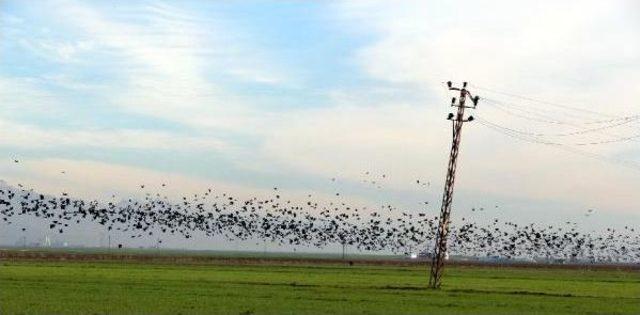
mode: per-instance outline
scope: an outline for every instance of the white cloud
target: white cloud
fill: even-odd
[[[172,197],[182,196],[205,192],[209,187],[224,192],[245,193],[252,190],[251,188],[231,185],[226,183],[168,172],[162,172],[136,167],[85,160],[78,160],[56,159],[46,158],[48,159],[22,159],[19,164],[3,166],[4,172],[8,174],[7,179],[9,184],[21,183],[26,187],[35,189],[41,192],[57,195],[64,191],[74,196],[86,198],[110,198],[113,193],[120,198],[128,196],[141,196],[147,193],[162,193]],[[145,184],[146,190],[140,188]],[[255,193],[261,190],[253,189]],[[167,187],[162,187],[163,182]]]
[[[30,39],[24,38],[19,40],[21,46],[32,53],[42,58],[61,63],[67,63],[76,61],[82,54],[86,55],[95,49],[93,43],[89,41],[62,41],[59,39]]]
[[[442,86],[445,79],[462,80],[557,102],[594,111],[620,115],[633,113],[634,103],[640,93],[634,86],[640,80],[640,42],[637,24],[627,13],[630,2],[583,2],[578,9],[575,4],[546,2],[527,5],[506,1],[483,3],[460,1],[451,3],[414,1],[393,2],[370,1],[366,2],[340,2],[335,11],[342,16],[342,25],[352,31],[365,33],[374,40],[357,52],[353,59],[372,78],[394,85],[402,84],[416,90],[428,89],[440,96],[443,102],[400,105],[391,103],[369,107],[358,106],[378,101],[372,98],[348,96],[340,102],[343,106],[298,112],[286,116],[265,141],[265,154],[285,165],[326,177],[340,175],[355,181],[364,170],[375,169],[395,174],[400,185],[424,174],[439,184],[444,175],[451,134],[449,124],[444,120],[450,95]],[[633,187],[639,187],[638,171],[545,146],[519,142],[494,133],[475,123],[465,126],[458,189],[496,195],[596,205],[611,211],[632,213],[640,205],[633,195]],[[479,94],[528,106],[535,110],[543,108],[563,119],[596,119],[596,116],[493,94],[480,90],[473,90]],[[478,113],[508,126],[529,129],[531,122],[514,121],[513,117],[499,116],[481,101]],[[579,147],[595,154],[608,156],[637,146],[637,142],[622,142],[603,146]],[[551,140],[571,143],[594,139],[611,139],[610,135],[593,133],[580,137]],[[572,127],[540,126],[541,132],[556,133],[575,131]],[[634,132],[634,125],[605,132],[626,135]],[[624,80],[629,89],[621,93]]]
[[[147,193],[151,195],[159,194],[175,201],[185,196],[190,198],[196,194],[201,195],[211,189],[216,196],[224,194],[240,199],[262,198],[271,199],[276,195],[280,195],[283,202],[290,201],[295,204],[302,205],[309,201],[308,194],[312,194],[312,200],[323,206],[327,206],[338,200],[334,195],[315,191],[308,191],[304,189],[282,189],[275,191],[270,187],[258,187],[251,185],[240,185],[222,181],[170,172],[162,172],[139,167],[85,160],[75,160],[47,158],[43,159],[21,159],[19,163],[4,164],[0,165],[0,169],[4,175],[3,180],[12,185],[22,184],[26,189],[33,189],[39,192],[58,196],[63,192],[78,198],[105,200],[111,201],[114,194],[117,198],[142,197]],[[353,206],[366,206],[374,210],[374,206],[364,199],[351,196],[347,199],[339,198],[341,202],[348,202]]]
[[[201,152],[213,150],[231,150],[230,146],[220,140],[191,136],[184,136],[162,131],[131,129],[99,130],[56,130],[46,129],[32,125],[18,124],[0,120],[0,132],[11,135],[0,140],[0,144],[24,148],[54,148],[87,147],[116,148],[143,149],[158,149],[187,150],[197,152]]]
[[[291,170],[327,178],[338,176],[357,182],[364,171],[388,172],[393,186],[400,188],[419,177],[440,184],[444,175],[451,134],[446,117],[450,95],[442,86],[442,80],[466,80],[480,85],[575,105],[586,109],[617,114],[636,112],[634,103],[640,94],[640,45],[638,21],[630,17],[631,2],[584,1],[577,8],[574,2],[520,4],[512,1],[484,3],[465,1],[443,2],[406,1],[396,2],[342,2],[335,7],[346,30],[365,33],[373,41],[349,57],[378,85],[374,87],[345,88],[340,91],[325,91],[334,98],[326,108],[301,109],[276,115],[265,113],[257,105],[245,103],[211,79],[212,74],[228,75],[242,81],[276,85],[290,83],[291,78],[253,44],[252,37],[214,18],[166,5],[147,5],[121,16],[84,3],[63,0],[49,12],[53,19],[74,29],[93,46],[112,53],[123,81],[103,92],[103,99],[132,111],[188,124],[203,132],[214,128],[257,135],[262,146],[237,163],[245,168]],[[465,127],[458,188],[491,194],[498,194],[613,206],[631,212],[639,205],[632,196],[632,187],[638,187],[637,172],[541,146],[519,143],[472,124]],[[95,129],[72,132],[50,130],[0,121],[0,131],[21,134],[3,141],[7,144],[41,147],[54,144],[138,148],[230,149],[224,141],[149,131],[118,130],[110,134]],[[473,89],[482,96],[498,98],[565,116],[572,112]],[[525,123],[498,114],[481,102],[478,113],[516,128]],[[380,98],[380,89],[388,87],[390,95],[415,90],[418,101],[399,101]],[[81,49],[75,45],[49,47],[61,58],[79,58]],[[588,149],[600,154],[613,154],[638,145],[628,143]],[[425,104],[424,90],[443,100]],[[63,85],[67,78],[54,76],[50,78]],[[47,93],[35,91],[28,96]]]
[[[254,122],[257,108],[239,101],[211,80],[210,73],[217,72],[260,83],[274,84],[283,82],[282,72],[273,71],[260,54],[255,52],[243,36],[232,37],[232,28],[213,18],[205,19],[197,14],[170,5],[149,5],[135,12],[132,19],[127,21],[108,14],[96,8],[78,2],[64,1],[53,11],[58,19],[82,32],[94,42],[108,49],[112,49],[123,66],[119,73],[125,80],[124,90],[107,95],[114,103],[132,111],[202,127],[216,127],[244,131]]]
[[[600,94],[610,97],[615,90],[607,89],[608,82],[623,75],[630,82],[636,82],[639,63],[640,48],[639,23],[630,16],[629,8],[632,4],[628,1],[584,1],[578,6],[570,2],[540,2],[524,4],[511,1],[495,1],[490,3],[466,1],[441,2],[435,1],[400,1],[392,4],[384,1],[342,2],[336,8],[350,27],[363,31],[375,32],[377,40],[360,51],[357,60],[369,74],[380,80],[407,83],[417,86],[436,86],[447,80],[460,81],[464,80],[481,85],[496,86],[512,91],[528,92],[541,98],[566,99],[566,95],[574,95],[577,100],[588,100],[600,105],[599,111],[612,112],[630,105],[629,97],[612,109],[603,97],[597,100],[583,96],[583,90],[606,89]],[[582,81],[579,86],[566,87],[568,80]],[[634,72],[625,71],[628,66],[635,68]],[[614,70],[600,71],[604,67]],[[615,67],[624,63],[625,67]]]
[[[430,181],[437,195],[441,189],[446,167],[451,138],[450,124],[444,118],[444,112],[406,105],[391,105],[374,108],[352,106],[301,112],[285,116],[281,125],[274,128],[265,141],[261,155],[269,158],[263,167],[277,165],[284,169],[292,169],[323,178],[336,177],[356,183],[367,177],[362,174],[368,171],[375,175],[386,174],[389,178],[383,182],[386,189],[413,190],[412,184],[417,179]],[[639,169],[633,169],[539,145],[523,145],[506,140],[477,125],[465,126],[461,152],[457,188],[478,194],[571,203],[596,207],[610,211],[632,213],[640,204],[635,196],[634,188],[640,186]]]
[[[375,108],[369,108],[354,106],[342,106],[335,108],[303,111],[286,115],[279,126],[274,126],[265,144],[264,150],[267,156],[287,162],[288,166],[327,177],[340,176],[357,180],[363,172],[372,170],[387,171],[391,174],[404,175],[419,173],[426,160],[433,162],[443,160],[434,156],[444,156],[433,152],[444,152],[443,141],[437,141],[439,131],[449,125],[429,126],[435,114],[423,109],[399,104]]]

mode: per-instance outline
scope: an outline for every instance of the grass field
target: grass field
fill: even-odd
[[[133,262],[0,260],[0,314],[304,314],[422,314],[445,313],[470,314],[640,314],[640,272],[630,270],[593,270],[454,266],[447,269],[444,287],[439,292],[426,289],[427,275],[426,266],[392,266],[319,264],[315,265],[278,265],[273,264],[251,265],[203,264],[172,264]]]

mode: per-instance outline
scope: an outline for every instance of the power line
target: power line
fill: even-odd
[[[484,122],[478,119],[478,123],[496,132],[509,137],[514,138],[521,141],[530,143],[546,145],[551,146],[572,153],[609,163],[617,164],[625,167],[640,171],[640,165],[632,161],[627,161],[615,159],[610,158],[605,156],[571,147],[565,144],[542,141],[530,138],[509,132],[508,128],[503,129]]]
[[[640,134],[635,134],[635,135],[606,140],[598,141],[585,142],[569,143],[565,143],[546,141],[539,141],[542,143],[552,145],[565,145],[580,146],[595,145],[612,143],[619,142],[628,141],[640,138]],[[528,132],[507,127],[494,123],[482,118],[483,117],[475,116],[481,123],[488,124],[500,129],[507,130],[507,131],[523,135],[535,137],[539,137],[539,134],[533,134]],[[598,131],[593,129],[590,131]]]
[[[633,122],[633,121],[640,120],[640,115],[634,119],[627,120],[614,124],[593,128],[584,129],[572,132],[558,133],[536,133],[511,129],[515,132],[522,134],[539,137],[563,137],[581,135],[617,127]],[[477,118],[481,119],[478,115]],[[617,139],[623,139],[622,137]]]
[[[499,105],[495,102],[489,99],[483,98],[483,99],[487,105],[488,105],[512,116],[521,118],[532,121],[545,123],[552,124],[566,125],[568,123],[564,122],[555,120],[540,119],[540,118],[526,116],[526,115],[515,113]],[[517,109],[515,110],[521,110],[519,109],[515,108]]]
[[[566,105],[548,101],[544,100],[537,99],[508,92],[499,91],[497,90],[479,86],[474,84],[473,86],[479,89],[498,94],[529,101],[548,105],[566,109],[590,114],[593,115],[605,116],[613,118],[618,118],[614,115],[608,114],[590,110]]]
[[[589,124],[602,123],[614,121],[620,121],[631,120],[635,121],[640,115],[631,115],[633,116],[618,117],[614,119],[610,119],[597,121],[590,121],[582,124],[563,121],[557,120],[550,120],[545,122],[551,123],[570,126],[585,130],[591,130],[583,126]],[[604,132],[602,131],[609,128],[603,128],[603,129],[593,131],[610,137],[614,137],[617,139],[624,139],[626,136],[620,136],[615,134]],[[500,107],[501,102],[488,99],[487,102],[490,106],[494,106],[496,108]],[[529,120],[536,120],[540,121],[541,119],[515,114]],[[526,110],[517,108],[513,108],[520,111],[529,112]],[[509,111],[501,107],[500,110]],[[543,115],[537,114],[543,117],[549,117]],[[591,129],[597,129],[596,127]],[[629,138],[624,140],[630,140]],[[509,114],[513,114],[512,112]]]
[[[568,122],[559,120],[554,116],[558,116],[558,112],[543,111],[545,110],[538,109],[536,110],[552,114],[553,117],[540,113],[534,111],[537,109],[533,109],[529,107],[521,106],[508,102],[496,100],[489,98],[483,98],[488,104],[501,110],[507,112],[508,110],[504,108],[506,108],[549,119],[549,121],[541,121],[543,122],[574,125],[579,124],[589,125],[590,124],[603,124],[615,122],[620,121],[633,120],[640,118],[639,114],[624,116],[608,119],[597,120],[593,120],[574,122]],[[520,117],[527,119],[531,119],[531,117],[520,115]],[[508,113],[515,116],[519,115],[512,112]]]
[[[480,117],[477,117],[478,123],[491,129],[512,137],[525,141],[533,143],[548,145],[555,146],[560,146],[564,144],[552,142],[540,140],[535,137],[527,136],[528,135],[523,135],[517,130],[506,127],[501,126],[490,122]]]

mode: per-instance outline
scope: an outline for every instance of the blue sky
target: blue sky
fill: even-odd
[[[442,186],[450,137],[446,115],[451,94],[444,89],[443,81],[471,81],[471,90],[495,103],[480,106],[476,113],[489,121],[534,134],[552,134],[544,139],[580,150],[578,154],[554,147],[521,142],[476,124],[466,126],[456,198],[462,216],[475,204],[508,204],[503,215],[522,220],[554,220],[579,217],[589,208],[597,209],[603,220],[587,224],[640,222],[636,192],[640,184],[640,153],[637,139],[577,147],[571,144],[603,141],[637,134],[637,121],[574,137],[552,136],[587,129],[592,121],[637,115],[640,87],[640,9],[635,1],[583,1],[578,8],[574,4],[543,1],[515,4],[505,0],[479,4],[472,1],[151,1],[119,2],[62,0],[58,1],[3,1],[0,5],[0,139],[0,170],[8,183],[22,182],[53,194],[65,189],[83,197],[98,197],[112,191],[135,195],[138,183],[174,179],[176,193],[190,193],[211,183],[245,195],[279,186],[294,194],[309,191],[330,195],[338,189],[355,202],[392,202],[412,208],[423,199],[430,200],[435,215]],[[362,183],[365,171],[390,176],[381,189],[373,189]],[[536,118],[551,117],[568,123],[551,126],[505,114],[509,112]],[[432,182],[428,191],[412,186],[417,177]],[[499,94],[498,90],[550,102],[545,103]],[[58,175],[61,168],[68,169],[66,178]],[[15,157],[23,161],[19,167],[11,163]],[[331,177],[339,178],[339,185],[328,182]]]

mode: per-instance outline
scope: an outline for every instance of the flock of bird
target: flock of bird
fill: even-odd
[[[404,253],[414,252],[420,249],[431,249],[437,229],[438,218],[423,212],[412,213],[387,206],[389,211],[356,207],[343,202],[319,202],[310,195],[303,201],[284,200],[276,187],[269,198],[254,197],[242,199],[210,189],[201,194],[172,199],[159,193],[151,193],[141,184],[140,189],[146,192],[143,198],[104,202],[71,198],[66,192],[58,197],[42,194],[22,186],[15,187],[7,185],[0,189],[0,217],[3,224],[14,224],[16,216],[31,216],[43,219],[52,231],[63,234],[71,225],[91,221],[103,225],[107,231],[126,233],[131,239],[166,234],[181,235],[188,239],[197,234],[209,236],[222,236],[230,240],[270,241],[283,245],[301,245],[321,248],[333,244],[354,247],[359,250]],[[489,224],[479,224],[463,218],[460,224],[451,225],[449,235],[450,255],[481,256],[508,259],[532,259],[537,258],[592,262],[640,263],[640,236],[632,226],[620,230],[610,229],[600,234],[579,232],[575,223],[567,222],[561,226],[520,225],[495,219]],[[427,184],[418,180],[417,185]]]

